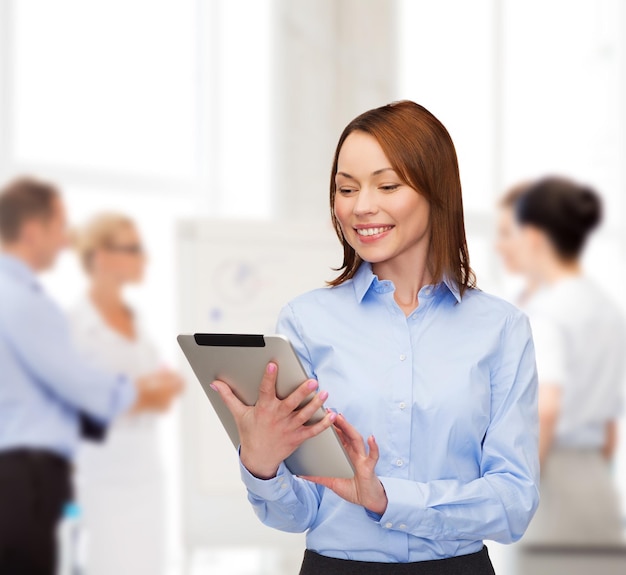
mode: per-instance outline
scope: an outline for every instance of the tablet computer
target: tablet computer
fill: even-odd
[[[286,337],[279,335],[197,333],[192,335],[179,335],[177,339],[180,346],[233,444],[237,448],[240,442],[235,420],[217,392],[209,386],[216,379],[226,382],[242,402],[248,405],[254,405],[258,397],[258,390],[267,365],[271,361],[278,365],[276,389],[278,398],[286,397],[308,378],[292,346]],[[346,478],[353,477],[354,473],[350,462],[333,427],[329,427],[318,435],[305,441],[285,462],[288,469],[294,474]],[[310,421],[320,421],[325,415],[324,409],[320,408]],[[313,391],[307,401],[315,396]]]

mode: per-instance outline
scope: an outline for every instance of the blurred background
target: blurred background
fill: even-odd
[[[607,218],[587,250],[586,268],[623,307],[626,264],[626,3],[621,0],[201,0],[0,0],[0,182],[24,173],[55,181],[63,191],[72,223],[79,224],[95,213],[115,208],[138,221],[150,258],[146,284],[130,294],[168,365],[185,370],[175,337],[181,330],[199,330],[207,325],[206,317],[194,320],[189,286],[202,274],[203,260],[189,259],[188,241],[207,237],[212,248],[201,252],[208,268],[224,249],[230,231],[250,230],[249,242],[254,242],[254,229],[326,230],[328,181],[334,148],[341,130],[356,114],[397,99],[411,99],[427,107],[446,125],[456,145],[461,169],[470,254],[481,288],[509,298],[517,290],[516,278],[507,277],[494,250],[497,203],[504,191],[519,180],[554,173],[564,174],[596,186],[605,200]],[[189,496],[195,462],[188,449],[199,436],[190,427],[185,405],[210,411],[190,377],[186,397],[162,424],[162,450],[168,464],[168,562],[170,574],[215,572],[236,574],[279,573],[279,563],[298,565],[302,539],[261,534],[252,515],[232,510],[230,520],[210,515],[216,499],[232,490],[245,506],[239,486],[226,487],[223,477],[213,485],[209,468],[204,488],[196,486],[199,498],[210,494],[206,509]],[[86,287],[74,254],[67,252],[46,279],[47,287],[65,307],[73,304]],[[622,440],[614,472],[626,500],[626,446]],[[340,247],[331,242],[324,249],[336,255],[327,267],[340,265]],[[506,565],[506,551],[494,546],[494,563]],[[214,315],[220,313],[214,302],[201,300]],[[236,481],[234,453],[230,463]]]

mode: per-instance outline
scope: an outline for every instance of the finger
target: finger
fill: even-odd
[[[373,435],[368,438],[369,456],[370,460],[374,463],[378,462],[379,456],[379,448]]]
[[[335,426],[334,430],[339,438],[343,447],[345,453],[349,459],[354,469],[359,469],[364,460],[363,447],[358,445],[355,448],[354,442],[349,439],[340,429]],[[369,467],[375,466],[375,462],[374,464],[368,464]]]
[[[351,449],[351,446],[349,441],[345,434],[340,428],[335,425],[334,426],[334,430],[339,438],[345,450],[346,449]]]
[[[297,425],[303,425],[311,420],[311,419],[322,407],[329,395],[327,391],[322,391],[317,394],[302,408],[293,412],[294,416],[293,422]]]
[[[164,389],[164,401],[168,403],[168,404],[174,400],[174,398],[178,396],[181,392],[181,388],[171,385]]]
[[[164,412],[168,411],[171,406],[172,402],[172,398],[171,397],[162,402],[159,408],[159,412],[163,413]]]
[[[335,427],[341,430],[350,446],[360,455],[365,456],[365,443],[362,437],[355,427],[348,422],[343,415],[340,414],[337,418],[335,423]]]
[[[211,388],[217,392],[233,416],[237,418],[242,415],[246,410],[247,406],[240,401],[234,394],[231,389],[226,383],[219,380],[215,380],[210,385]]]
[[[173,392],[178,393],[183,390],[184,386],[184,380],[181,378],[177,376],[177,377],[173,378],[171,382],[171,388],[175,391]]]
[[[318,435],[326,429],[330,427],[337,418],[337,414],[334,412],[329,412],[323,419],[316,423],[306,426],[301,426],[301,433],[303,437],[303,441],[312,437]]]
[[[161,394],[155,406],[155,410],[161,413],[167,411],[172,401],[173,395],[170,390],[165,391]]]
[[[318,387],[318,381],[311,379],[304,382],[288,396],[281,401],[281,408],[288,412],[291,412],[297,409]]]
[[[266,404],[276,400],[276,383],[278,367],[277,367],[276,363],[271,362],[267,364],[259,389],[258,404]]]

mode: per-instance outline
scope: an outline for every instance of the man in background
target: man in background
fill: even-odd
[[[55,530],[65,503],[71,500],[71,466],[82,431],[103,429],[117,416],[129,410],[164,411],[182,388],[181,379],[173,373],[161,371],[133,382],[125,377],[97,369],[80,356],[72,342],[70,330],[62,311],[46,294],[37,279],[38,274],[52,267],[57,256],[67,243],[66,216],[62,198],[55,186],[29,178],[20,178],[8,184],[0,193],[0,419],[0,573],[4,575],[53,575],[56,567]]]

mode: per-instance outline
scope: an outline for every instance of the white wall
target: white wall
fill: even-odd
[[[340,128],[363,108],[410,97],[428,107],[445,123],[457,145],[463,182],[471,256],[482,287],[503,293],[508,287],[492,249],[493,211],[499,193],[520,178],[558,170],[598,185],[608,202],[608,222],[590,248],[588,266],[620,302],[626,273],[626,178],[624,170],[626,119],[626,6],[619,0],[360,0],[156,0],[19,0],[1,0],[0,5],[0,180],[25,171],[55,180],[64,189],[73,221],[79,222],[97,210],[118,208],[137,218],[152,255],[147,285],[131,295],[146,314],[166,359],[175,365],[180,358],[172,336],[177,332],[174,232],[177,219],[190,217],[291,218],[326,218],[327,174]],[[69,254],[47,283],[65,306],[73,302],[83,287],[80,272]],[[176,462],[175,446],[169,443],[169,457]],[[621,464],[621,483],[626,485],[626,472]]]

